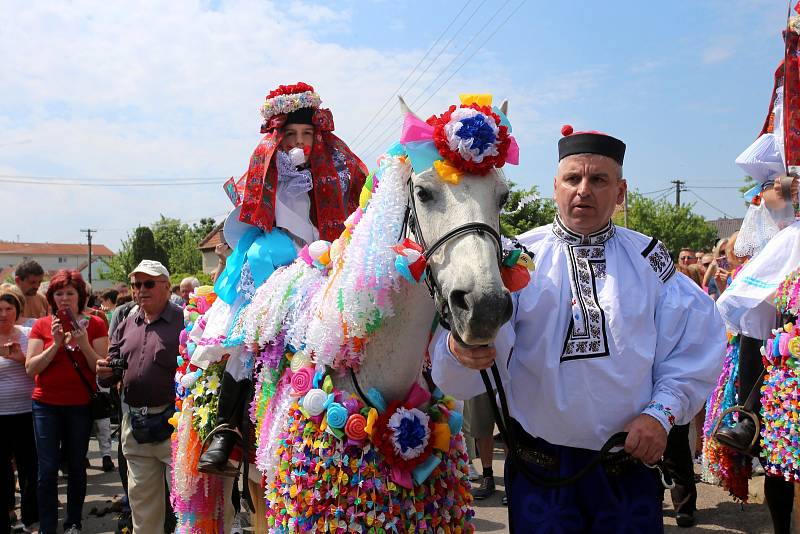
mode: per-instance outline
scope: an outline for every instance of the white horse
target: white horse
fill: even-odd
[[[422,371],[436,311],[444,313],[457,339],[469,345],[489,344],[512,313],[511,297],[500,276],[499,214],[509,194],[502,170],[494,168],[483,176],[462,174],[456,184],[443,181],[434,168],[413,171],[404,158],[395,158],[391,176],[381,179],[360,226],[356,225],[351,243],[327,277],[300,261],[273,274],[259,289],[243,318],[255,318],[248,340],[279,347],[303,348],[271,370],[262,367],[254,405],[258,443],[255,462],[265,481],[264,499],[256,499],[256,528],[273,532],[467,532],[472,530],[471,496],[461,425],[454,401],[431,391]],[[326,314],[338,316],[331,287],[336,277],[347,278],[348,252],[365,228],[373,228],[370,239],[376,239],[384,252],[407,237],[427,248],[428,282],[435,290],[435,302],[426,283],[409,283],[392,272],[391,311],[379,321],[380,327],[364,336],[358,365],[349,373],[328,369],[321,350],[314,350],[326,336],[314,331],[313,321]],[[374,428],[390,428],[385,418],[405,415],[411,428],[421,420],[428,433],[416,445],[378,437]],[[392,230],[380,228],[381,197],[395,200]],[[296,381],[302,367],[316,378],[311,392],[300,392]],[[347,425],[334,423],[334,404],[348,417]],[[326,400],[325,407],[310,405],[313,391]],[[418,446],[420,450],[410,459],[399,451]],[[407,212],[402,236],[399,231],[403,207]],[[299,279],[308,281],[305,289],[291,285]],[[283,295],[295,295],[294,311]],[[301,337],[292,331],[297,324],[303,324]],[[412,113],[400,98],[403,115]],[[359,426],[349,424],[362,415]],[[339,338],[327,345],[337,348]]]
[[[512,313],[511,297],[500,276],[501,250],[498,219],[509,192],[501,170],[493,168],[486,176],[463,174],[456,183],[444,182],[433,167],[416,173],[406,163],[404,175],[379,182],[377,195],[388,195],[385,188],[394,187],[391,194],[403,197],[408,205],[406,235],[380,235],[392,245],[407,237],[424,246],[437,306],[426,284],[401,283],[392,297],[392,313],[367,339],[357,370],[350,372],[328,372],[337,400],[353,397],[383,413],[392,413],[391,402],[408,402],[410,392],[430,390],[422,371],[436,311],[444,313],[457,339],[469,345],[489,344]],[[401,461],[389,461],[401,457],[396,439],[393,449],[380,448],[380,441],[371,434],[371,443],[348,447],[350,433],[338,440],[325,431],[326,423],[333,426],[330,408],[324,418],[318,414],[316,424],[308,423],[310,415],[319,413],[290,395],[291,389],[285,381],[283,393],[276,393],[266,408],[270,422],[261,425],[258,463],[267,485],[265,492],[269,532],[309,531],[366,532],[373,526],[401,532],[410,531],[458,532],[471,530],[472,514],[463,438],[460,432],[460,414],[439,417],[454,410],[453,400],[425,397],[416,414],[427,422],[426,409],[447,435],[428,438],[437,441],[435,455],[428,444],[428,461],[413,470]],[[270,299],[285,291],[276,277],[274,289],[269,279],[263,289]],[[314,352],[311,334],[293,345]],[[325,315],[324,304],[316,300],[313,315]],[[401,99],[403,115],[412,113]],[[369,395],[371,390],[379,392],[379,402]],[[340,271],[348,270],[346,255]],[[318,378],[321,358],[316,358]]]

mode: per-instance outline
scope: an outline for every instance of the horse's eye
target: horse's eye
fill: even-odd
[[[425,203],[433,199],[433,195],[429,190],[419,186],[417,186],[414,191],[417,198],[420,202]]]
[[[499,207],[502,208],[508,203],[509,199],[509,191],[506,191],[500,196],[499,201]]]

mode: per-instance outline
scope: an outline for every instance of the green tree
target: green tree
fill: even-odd
[[[657,201],[646,197],[636,191],[628,192],[628,228],[659,239],[663,242],[673,255],[684,247],[695,249],[710,248],[716,240],[716,230],[701,216],[693,212],[694,204],[687,204],[676,206],[665,199]],[[614,218],[616,224],[621,225],[623,221],[623,213],[619,212]]]
[[[179,219],[162,216],[149,227],[139,227],[122,243],[119,253],[105,264],[110,268],[103,278],[118,281],[126,281],[129,273],[143,259],[154,259],[164,264],[178,281],[187,276],[194,276],[205,282],[209,277],[202,272],[202,253],[197,249],[197,245],[215,226],[214,219],[204,218],[190,226]]]
[[[556,209],[554,202],[550,199],[542,199],[538,194],[538,188],[534,186],[527,190],[517,190],[515,184],[511,183],[509,199],[500,218],[501,232],[508,237],[518,235],[536,227],[551,223],[555,217]]]
[[[215,224],[213,219],[205,218],[190,226],[179,219],[162,216],[151,226],[156,242],[166,253],[170,271],[178,273],[195,273],[202,270],[202,253],[197,249],[197,245],[213,228]]]

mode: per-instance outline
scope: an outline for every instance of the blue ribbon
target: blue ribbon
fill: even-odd
[[[248,261],[256,288],[260,286],[274,271],[278,267],[291,263],[296,257],[296,252],[293,242],[286,232],[278,228],[274,228],[267,234],[258,228],[252,227],[239,240],[236,247],[228,259],[224,270],[214,285],[214,290],[218,297],[231,306],[238,296],[238,288],[244,263]]]

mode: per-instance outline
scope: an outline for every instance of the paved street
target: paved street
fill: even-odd
[[[763,502],[763,478],[757,477],[751,484],[752,503],[745,505],[736,504],[719,488],[705,484],[699,484],[698,525],[692,529],[681,529],[676,526],[670,504],[665,507],[665,533],[694,532],[700,533],[767,534],[771,532],[769,515]],[[100,468],[101,460],[96,441],[92,439],[90,446],[91,467],[88,472],[88,485],[87,498],[84,510],[84,533],[89,534],[113,533],[116,523],[116,514],[108,510],[120,498],[122,491],[117,471],[105,474]],[[502,476],[496,476],[498,492],[491,498],[476,503],[476,522],[477,532],[488,533],[507,533],[506,508],[499,504],[503,489]],[[502,473],[502,449],[496,447],[493,469],[496,475]],[[66,488],[65,479],[60,479],[60,497],[63,505],[65,500]]]

